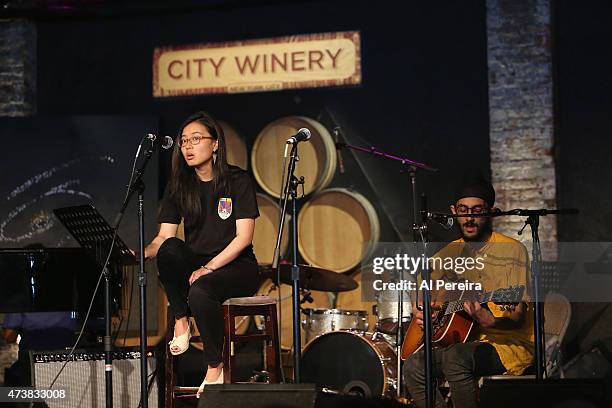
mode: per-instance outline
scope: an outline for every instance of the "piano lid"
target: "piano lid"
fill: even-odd
[[[83,248],[38,248],[36,249],[0,249],[0,312],[6,313],[29,312],[72,311],[85,312],[91,299],[98,277],[99,270],[93,260]],[[103,291],[99,289],[94,308],[94,316],[103,315]]]

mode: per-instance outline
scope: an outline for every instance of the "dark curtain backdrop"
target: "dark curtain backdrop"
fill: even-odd
[[[554,2],[557,94],[557,151],[558,203],[560,207],[579,207],[582,213],[577,217],[565,217],[559,220],[559,238],[563,241],[612,241],[612,166],[610,161],[612,145],[612,55],[609,51],[609,45],[612,38],[612,3],[601,1],[589,1],[578,7],[570,2]]]
[[[236,127],[250,146],[260,130],[271,121],[285,115],[305,115],[322,120],[327,126],[342,125],[350,141],[373,144],[394,154],[429,163],[440,168],[438,174],[418,174],[419,193],[427,192],[431,209],[445,210],[464,168],[479,168],[488,176],[489,165],[485,1],[450,2],[442,7],[421,3],[338,1],[334,2],[292,2],[240,7],[235,5],[177,13],[40,22],[38,29],[38,108],[41,113],[68,114],[101,113],[124,114],[154,114],[159,116],[162,132],[174,135],[178,126],[194,110],[205,109]],[[361,30],[362,40],[363,84],[357,87],[158,99],[151,98],[153,47],[258,38],[342,30]],[[411,237],[412,211],[408,175],[395,163],[367,166],[375,175],[365,175],[358,166],[353,173],[336,177],[331,185],[351,186],[365,193],[376,205],[383,222],[383,240]],[[169,156],[162,156],[160,187],[164,186]],[[451,235],[434,227],[434,239],[450,239]]]
[[[589,1],[576,4],[572,2],[556,1],[553,9],[556,88],[556,142],[557,164],[557,194],[559,207],[578,207],[581,211],[579,216],[559,217],[559,237],[560,241],[605,242],[612,241],[612,168],[610,157],[612,150],[612,81],[612,55],[609,51],[609,45],[612,38],[612,3],[604,1]],[[580,351],[588,351],[594,342],[612,338],[612,327],[609,323],[612,318],[612,310],[610,303],[585,303],[572,304],[572,318],[566,336],[565,357],[569,359]],[[600,267],[601,273],[612,273],[609,256]]]
[[[108,222],[112,224],[126,194],[126,188],[138,144],[146,133],[155,132],[158,126],[157,120],[150,116],[130,117],[120,116],[48,116],[41,115],[29,118],[1,118],[0,123],[0,134],[3,140],[3,150],[0,171],[2,182],[0,186],[0,248],[19,248],[37,244],[51,248],[80,246],[52,213],[55,208],[87,204],[92,204]],[[136,196],[135,195],[126,211],[119,232],[120,236],[130,248],[137,248],[138,236]],[[147,202],[157,203],[158,157],[154,155],[144,179],[146,185],[145,198]],[[155,218],[156,208],[152,208],[146,216],[146,240],[152,239],[156,231]]]

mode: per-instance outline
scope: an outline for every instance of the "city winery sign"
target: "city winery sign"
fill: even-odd
[[[291,36],[279,38],[205,44],[189,46],[157,48],[154,51],[153,66],[153,96],[158,97],[216,93],[254,92],[301,88],[353,85],[361,83],[360,33],[355,31]]]

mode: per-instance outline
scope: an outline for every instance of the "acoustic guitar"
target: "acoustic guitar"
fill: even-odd
[[[463,310],[463,305],[465,301],[473,300],[483,304],[491,302],[498,304],[516,304],[522,301],[525,289],[525,285],[520,285],[479,294],[473,299],[468,299],[464,298],[452,301],[448,301],[443,304],[438,311],[432,318],[433,343],[435,347],[446,347],[466,340],[469,335],[474,323],[467,313]],[[406,359],[423,347],[424,335],[423,329],[416,323],[416,319],[412,319],[409,326],[402,344],[401,353],[402,360]]]

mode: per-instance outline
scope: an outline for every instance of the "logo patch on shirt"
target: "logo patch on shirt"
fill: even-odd
[[[220,198],[218,204],[218,214],[220,218],[224,220],[230,217],[232,213],[232,199],[230,198]]]

